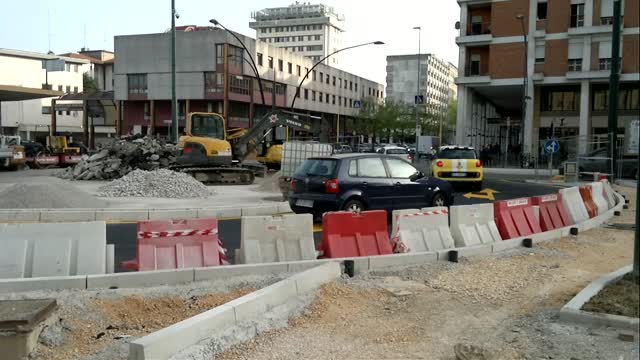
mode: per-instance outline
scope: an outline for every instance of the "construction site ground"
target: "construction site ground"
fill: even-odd
[[[301,316],[290,320],[288,328],[265,333],[249,342],[238,345],[217,356],[216,360],[262,359],[456,359],[453,346],[460,344],[477,346],[484,350],[485,356],[468,359],[611,359],[622,360],[639,359],[638,333],[634,334],[634,341],[628,342],[618,339],[619,331],[608,328],[591,328],[558,322],[558,310],[594,279],[632,263],[634,232],[602,227],[556,241],[537,245],[531,249],[516,250],[493,256],[464,259],[459,263],[439,263],[378,273],[364,274],[325,286],[313,304]],[[619,217],[611,218],[610,223],[635,223],[635,191],[621,188],[621,192],[631,199],[630,207]]]

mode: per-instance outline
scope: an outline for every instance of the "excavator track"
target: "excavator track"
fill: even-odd
[[[172,167],[172,170],[188,174],[197,180],[207,185],[248,185],[253,183],[255,178],[254,172],[250,169],[238,167],[178,167]]]

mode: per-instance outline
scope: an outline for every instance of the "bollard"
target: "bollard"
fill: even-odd
[[[452,250],[448,252],[448,260],[451,262],[458,263],[459,257],[458,259],[459,254],[457,250]]]
[[[533,246],[533,242],[531,238],[527,238],[523,239],[523,246],[526,248],[532,248]]]
[[[570,229],[570,235],[577,236],[578,234],[578,229],[577,227],[573,227],[571,228]]]
[[[345,272],[350,278],[354,277],[355,273],[355,264],[354,260],[345,260],[344,262],[344,266]]]

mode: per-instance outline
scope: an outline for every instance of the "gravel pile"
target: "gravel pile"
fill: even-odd
[[[62,181],[58,181],[54,183],[22,183],[13,185],[0,192],[0,208],[7,209],[32,208],[101,208],[106,206],[104,201],[79,190],[75,187]]]
[[[146,197],[169,198],[194,198],[207,197],[213,194],[207,187],[189,175],[165,169],[153,170],[155,171],[135,170],[120,179],[115,180],[99,189],[99,196],[108,197]]]
[[[107,180],[119,178],[136,169],[151,170],[166,168],[175,163],[176,146],[150,137],[115,140],[107,144],[98,152],[91,156],[84,156],[81,162],[74,166],[67,168],[58,174],[59,178],[74,180]]]

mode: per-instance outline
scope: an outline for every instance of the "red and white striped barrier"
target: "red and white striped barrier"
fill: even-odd
[[[395,253],[434,251],[451,248],[455,245],[448,226],[448,209],[445,207],[436,207],[434,208],[425,208],[421,210],[404,210],[393,213],[395,226],[393,230],[391,242]]]

